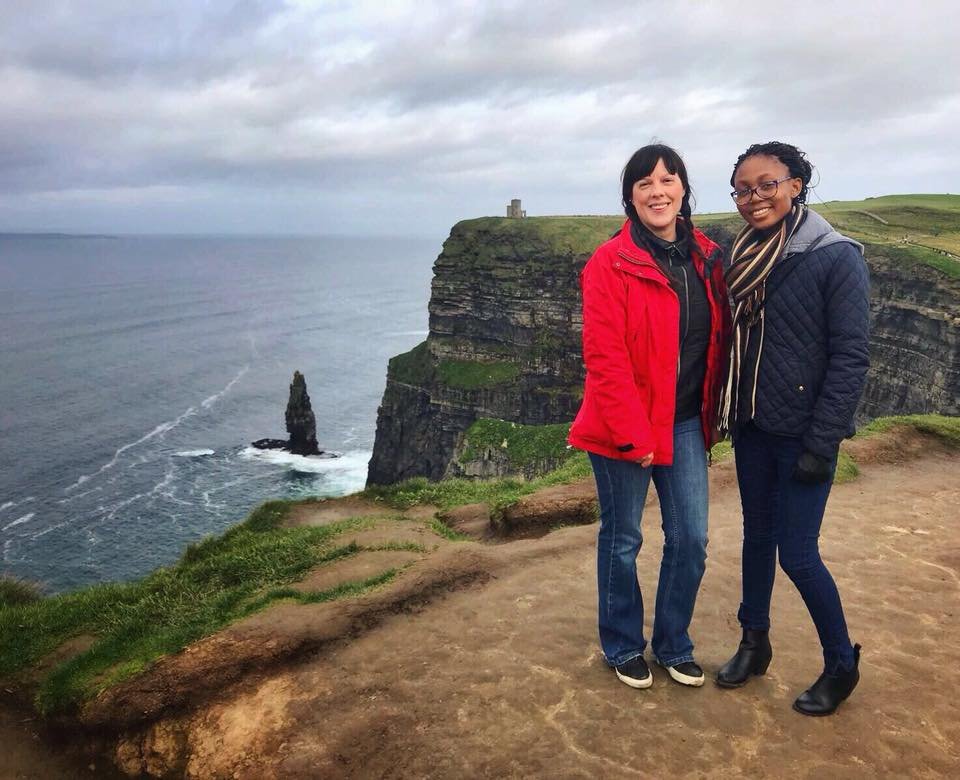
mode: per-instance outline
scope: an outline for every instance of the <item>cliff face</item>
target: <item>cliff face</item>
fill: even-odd
[[[386,389],[379,411],[375,446],[368,473],[369,484],[386,484],[416,476],[438,479],[458,472],[455,463],[464,433],[476,419],[490,418],[535,425],[568,422],[574,418],[582,395],[581,326],[578,273],[596,246],[621,225],[618,217],[557,217],[516,220],[489,218],[457,223],[435,264],[430,307],[430,333],[425,343],[390,361]],[[860,417],[923,412],[960,413],[960,280],[931,267],[910,262],[894,250],[867,244],[867,259],[871,270],[872,362]],[[720,245],[729,246],[738,225],[724,220],[705,229]]]
[[[597,244],[618,229],[621,220],[607,217],[520,218],[486,218],[456,224],[434,266],[428,340],[415,349],[390,361],[386,389],[379,411],[375,446],[368,473],[369,484],[386,484],[418,475],[437,480],[445,475],[464,432],[477,418],[493,418],[528,424],[567,422],[575,416],[582,393],[583,370],[580,354],[581,317],[577,275]]]
[[[952,278],[933,268],[919,264],[905,267],[899,259],[884,256],[882,248],[868,246],[867,255],[871,273],[871,366],[859,415],[868,418],[897,414],[934,412],[949,415],[960,415],[960,280]]]

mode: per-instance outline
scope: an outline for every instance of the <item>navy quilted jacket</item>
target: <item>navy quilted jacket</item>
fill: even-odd
[[[868,273],[861,244],[839,234],[817,212],[809,211],[805,220],[787,246],[784,259],[779,262],[766,281],[765,330],[756,390],[755,423],[766,432],[801,438],[805,449],[827,459],[835,458],[841,440],[854,434],[854,416],[862,392],[869,363]],[[746,420],[750,412],[743,413],[746,389],[742,383],[737,419]],[[751,335],[751,349],[756,349],[758,340]],[[802,255],[819,238],[816,248]]]

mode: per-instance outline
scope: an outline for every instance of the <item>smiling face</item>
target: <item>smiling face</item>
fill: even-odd
[[[802,190],[802,180],[798,177],[788,179],[779,183],[775,194],[770,199],[762,199],[754,193],[746,204],[737,204],[738,210],[746,222],[753,228],[764,230],[774,227],[790,212],[793,200]],[[737,191],[755,187],[765,182],[777,181],[790,176],[790,172],[786,165],[777,158],[769,155],[753,155],[743,160],[734,173],[734,186]]]
[[[633,185],[631,201],[641,222],[655,235],[667,241],[674,241],[676,237],[676,218],[680,211],[685,193],[679,174],[669,172],[661,158],[650,174],[637,180]]]

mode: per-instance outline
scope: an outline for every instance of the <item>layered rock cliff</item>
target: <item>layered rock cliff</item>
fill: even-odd
[[[903,260],[887,248],[867,245],[867,256],[871,274],[871,365],[859,414],[865,418],[907,413],[938,413],[948,415],[960,415],[960,279],[948,276],[934,268],[920,264],[904,265]]]
[[[597,244],[616,230],[621,220],[608,217],[558,217],[518,219],[487,218],[464,221],[454,226],[434,266],[427,340],[410,352],[393,358],[389,363],[387,384],[379,412],[375,446],[368,473],[369,484],[386,484],[417,475],[437,480],[445,475],[464,431],[478,418],[493,418],[528,424],[567,422],[575,415],[582,393],[583,368],[580,353],[581,317],[577,275]]]
[[[582,392],[583,370],[580,348],[581,315],[577,275],[597,244],[619,228],[619,217],[554,217],[517,220],[490,217],[455,224],[434,266],[428,339],[415,349],[390,361],[385,391],[379,411],[375,446],[368,473],[369,484],[385,484],[420,475],[432,479],[465,472],[455,460],[466,430],[478,419],[489,418],[534,425],[569,422],[577,411]],[[941,270],[915,262],[897,248],[868,244],[866,255],[871,270],[872,362],[860,417],[922,412],[960,413],[960,280]],[[728,247],[739,224],[723,219],[705,223],[705,231],[721,244]]]

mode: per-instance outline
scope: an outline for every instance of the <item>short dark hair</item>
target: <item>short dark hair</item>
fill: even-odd
[[[680,213],[691,230],[693,226],[691,208],[692,191],[684,162],[678,152],[669,146],[657,143],[644,146],[635,151],[624,167],[621,177],[622,187],[622,203],[626,214],[633,222],[640,223],[639,217],[632,202],[633,187],[636,182],[652,173],[658,161],[662,160],[669,173],[679,176],[684,190]]]
[[[813,167],[802,150],[791,144],[775,141],[770,142],[754,144],[738,157],[733,169],[730,180],[730,184],[735,187],[734,181],[737,170],[743,161],[749,157],[762,155],[776,158],[786,166],[791,177],[800,178],[802,182],[801,192],[793,199],[794,203],[805,204],[808,192],[808,186],[812,177]]]

